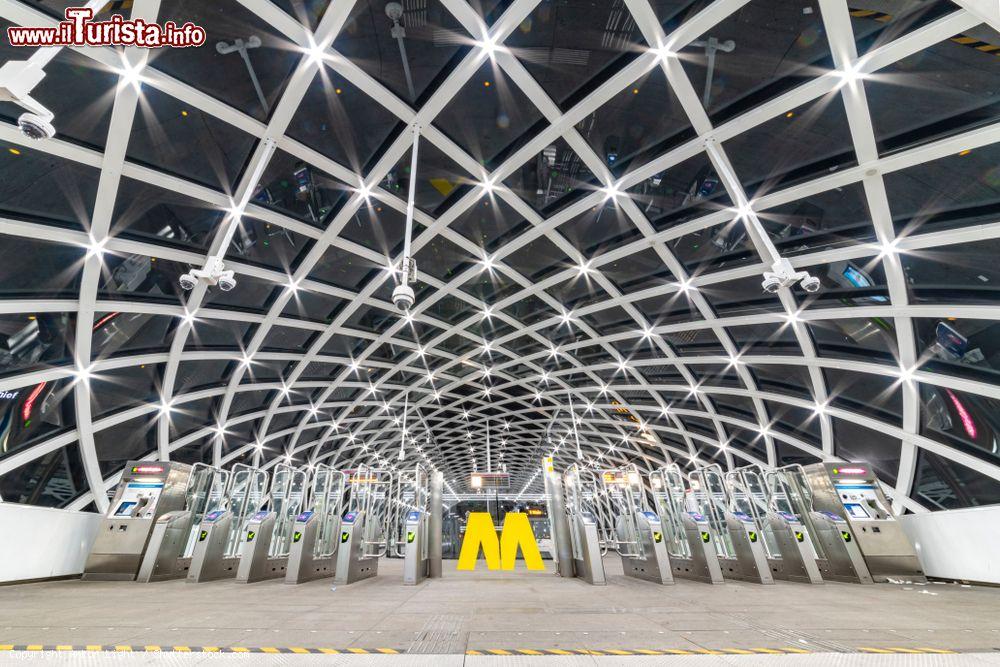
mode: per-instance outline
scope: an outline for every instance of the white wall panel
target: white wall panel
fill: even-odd
[[[0,502],[0,532],[4,536],[0,541],[0,582],[6,582],[55,577],[82,573],[86,559],[99,527],[102,516],[96,513],[71,511]]]
[[[931,576],[1000,584],[1000,505],[908,515],[900,517],[903,528],[914,544],[926,575]]]

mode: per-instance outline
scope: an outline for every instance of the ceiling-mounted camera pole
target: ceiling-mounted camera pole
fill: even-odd
[[[404,40],[406,35],[405,28],[399,23],[404,14],[404,8],[399,2],[388,2],[385,8],[386,15],[393,21],[393,26],[390,31],[390,35],[397,40],[406,81],[410,97],[410,102],[414,103],[416,100],[415,90],[409,65]]]
[[[243,213],[250,200],[254,189],[259,182],[276,148],[276,141],[269,136],[262,140],[259,150],[261,153],[242,196],[224,219],[223,224],[227,225],[216,254],[208,257],[202,269],[195,269],[180,276],[179,283],[184,290],[193,290],[201,281],[210,286],[217,286],[224,291],[229,291],[236,287],[235,271],[225,269],[224,258],[236,232],[240,227]]]
[[[408,406],[408,390],[404,395],[404,408],[402,420],[400,449],[398,456],[398,460],[401,461],[405,458],[405,449],[406,429]]]
[[[415,299],[415,293],[409,283],[416,279],[416,265],[411,255],[411,245],[415,204],[416,177],[420,134],[420,125],[415,122],[411,128],[413,138],[409,179],[409,192],[406,213],[405,236],[400,281],[392,294],[393,302],[397,308],[403,311],[407,311],[413,306]]]
[[[577,458],[579,462],[583,460],[582,451],[579,439],[575,412],[573,408],[572,390],[568,394],[568,395],[572,428],[577,452]]]

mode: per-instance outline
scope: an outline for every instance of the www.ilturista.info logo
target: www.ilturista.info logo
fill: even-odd
[[[179,26],[172,20],[161,25],[138,19],[128,20],[119,15],[114,15],[106,21],[93,21],[93,10],[85,7],[65,9],[65,20],[52,27],[8,27],[7,33],[10,44],[16,47],[111,46],[133,46],[143,48],[180,47],[203,46],[207,37],[205,29],[190,22]]]

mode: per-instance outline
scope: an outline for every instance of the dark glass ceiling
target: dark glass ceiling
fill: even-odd
[[[185,461],[353,465],[371,458],[398,468],[424,461],[444,471],[453,492],[464,492],[472,470],[507,469],[515,492],[538,492],[541,456],[602,466],[632,461],[649,470],[666,462],[783,465],[838,458],[870,461],[898,505],[914,512],[1000,503],[1000,33],[995,19],[971,13],[972,3],[928,0],[887,3],[752,0],[403,0],[404,60],[383,0],[177,0],[160,4],[158,20],[193,21],[209,32],[204,48],[126,53],[139,77],[129,84],[120,53],[108,48],[62,50],[32,95],[55,113],[56,138],[34,142],[17,131],[18,106],[0,102],[0,499],[72,508],[100,507],[126,460],[159,457]],[[415,179],[416,306],[404,317],[390,303],[404,238],[406,196]],[[237,288],[181,291],[177,278],[218,251],[236,274]],[[69,2],[9,0],[0,4],[0,25],[50,25]],[[768,295],[760,280],[778,255],[822,282],[815,294],[796,286]],[[220,54],[215,44],[260,38],[248,56],[259,90],[239,53]],[[242,196],[249,198],[229,248],[222,240]],[[421,129],[416,172],[409,167],[412,123]],[[137,0],[107,7],[125,15],[145,5]],[[0,63],[28,55],[3,43]]]

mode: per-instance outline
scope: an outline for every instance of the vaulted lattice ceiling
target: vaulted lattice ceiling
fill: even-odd
[[[505,463],[516,491],[537,489],[538,459],[554,450],[562,465],[581,456],[595,465],[664,462],[780,465],[836,457],[870,460],[897,501],[913,511],[1000,502],[997,402],[1000,198],[999,18],[978,0],[875,3],[834,0],[404,0],[402,22],[407,69],[382,0],[125,1],[104,10],[205,26],[210,43],[199,49],[117,52],[107,47],[62,51],[34,95],[55,112],[56,138],[34,143],[18,133],[14,105],[0,105],[2,274],[0,388],[4,391],[0,497],[9,501],[79,508],[102,503],[126,459],[147,457],[223,463],[327,462],[348,467],[377,454],[394,466],[428,460],[461,492],[472,469],[486,470],[487,430],[493,469]],[[413,125],[420,126],[414,248],[419,274],[416,306],[405,318],[389,303],[402,246]],[[176,278],[221,248],[234,203],[249,198],[225,264],[237,272],[237,288],[180,290]],[[759,284],[777,252],[823,281],[815,295],[796,288],[766,295]],[[67,2],[0,0],[3,25],[51,25]],[[219,53],[214,44],[256,37],[262,42],[247,52],[259,92],[240,53]],[[412,438],[398,463],[404,402]],[[5,46],[0,62],[27,56]]]

